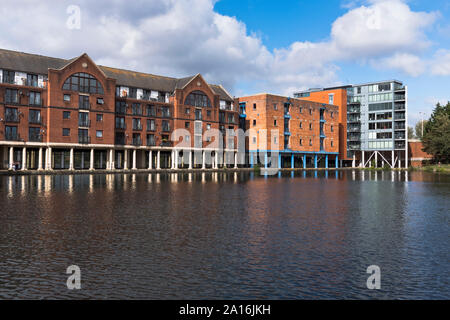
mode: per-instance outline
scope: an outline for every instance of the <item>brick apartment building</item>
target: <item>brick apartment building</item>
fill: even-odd
[[[222,147],[210,147],[211,141],[204,141],[203,134],[209,130],[217,129],[226,136],[226,129],[237,129],[239,116],[231,96],[222,86],[207,84],[200,74],[181,79],[158,76],[96,65],[87,54],[67,60],[0,49],[0,167],[6,169],[15,165],[23,170],[84,169],[134,169],[195,168],[220,167],[224,165],[222,151],[233,154],[237,152],[235,139],[224,138]],[[184,145],[182,149],[178,148],[179,143],[171,139],[174,129],[184,129],[178,141]]]
[[[247,144],[247,149],[250,166],[259,163],[266,168],[271,162],[271,168],[316,168],[321,167],[328,168],[331,161],[331,166],[338,167],[339,145],[339,124],[340,118],[338,106],[323,103],[313,102],[264,93],[240,98],[238,100],[242,127],[244,123],[249,132]]]

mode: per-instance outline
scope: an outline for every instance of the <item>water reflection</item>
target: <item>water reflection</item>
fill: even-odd
[[[253,172],[201,173],[76,175],[56,176],[22,176],[0,177],[0,298],[130,298],[253,299],[282,298],[289,299],[312,298],[450,298],[446,276],[448,269],[448,197],[450,190],[450,176],[421,172],[359,171],[317,170],[313,171],[290,171],[262,176]],[[86,273],[84,290],[77,292],[61,290],[66,280],[64,270],[69,264],[78,264]],[[379,264],[384,272],[382,290],[377,292],[368,291],[365,287],[367,265]]]

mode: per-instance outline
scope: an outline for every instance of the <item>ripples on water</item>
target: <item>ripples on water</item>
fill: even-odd
[[[413,172],[307,171],[265,178],[251,173],[141,174],[0,177],[0,298],[39,298],[184,299],[336,299],[347,298],[406,299],[449,298],[449,257],[448,253],[450,176]],[[66,286],[66,267],[74,264],[80,266],[82,274],[82,290],[70,292]],[[366,288],[366,268],[373,264],[381,266],[381,291],[371,291]]]

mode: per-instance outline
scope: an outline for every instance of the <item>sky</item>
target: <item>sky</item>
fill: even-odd
[[[235,97],[264,92],[292,96],[293,92],[310,88],[362,83],[393,79],[402,80],[409,88],[409,125],[413,126],[423,115],[428,118],[437,102],[445,103],[450,100],[450,0],[329,0],[317,1],[292,0],[276,1],[254,0],[95,0],[0,0],[0,15],[9,18],[0,20],[0,48],[64,58],[73,58],[85,52],[98,64],[173,77],[184,77],[201,73],[208,82],[222,85]]]

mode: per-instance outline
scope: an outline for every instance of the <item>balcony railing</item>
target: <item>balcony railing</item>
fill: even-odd
[[[79,127],[90,127],[90,122],[91,124],[90,120],[79,120]]]
[[[18,114],[7,114],[5,117],[5,122],[18,123],[20,122],[20,119]]]
[[[162,141],[160,144],[161,147],[170,147],[172,146],[172,142],[170,141]]]
[[[134,146],[140,146],[142,145],[142,141],[141,138],[133,138],[132,143]]]
[[[42,124],[42,120],[41,117],[30,117],[29,120],[29,124]]]
[[[405,95],[397,94],[394,95],[394,100],[405,100]]]
[[[121,136],[122,137],[116,137],[115,140],[115,144],[120,145],[124,145],[126,144],[125,137]]]
[[[156,146],[156,144],[155,140],[147,140],[147,146]]]
[[[21,140],[19,134],[17,133],[6,133],[5,136],[5,140],[12,141],[19,141]]]
[[[80,103],[79,105],[79,109],[84,110],[90,110],[91,106],[91,104],[89,103]]]
[[[133,128],[132,129],[136,131],[138,131],[142,130],[143,126],[142,128],[142,124],[133,124]]]
[[[42,142],[42,135],[40,134],[30,134],[29,137],[29,141],[34,142]]]
[[[80,135],[78,136],[79,140],[78,138],[80,144],[90,144],[91,138],[90,140],[90,136]]]
[[[116,122],[116,129],[118,129],[125,130],[126,128],[126,123],[124,122]]]

